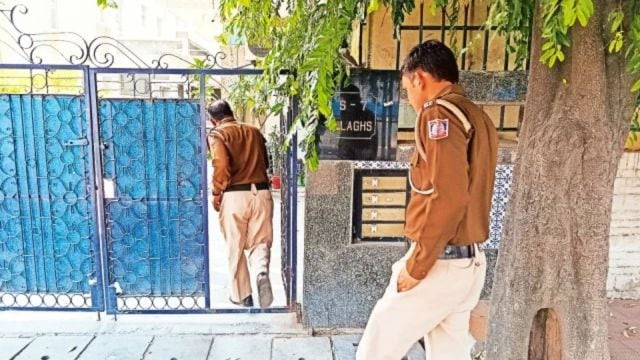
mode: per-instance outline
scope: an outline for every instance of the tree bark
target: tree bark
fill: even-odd
[[[494,282],[486,358],[498,360],[546,359],[608,359],[606,283],[608,264],[608,240],[614,181],[634,106],[634,98],[630,92],[631,80],[625,73],[624,60],[620,55],[609,56],[607,52],[608,37],[607,18],[609,11],[619,4],[618,0],[594,1],[595,13],[586,28],[576,25],[571,31],[572,45],[566,52],[566,61],[551,69],[539,62],[542,40],[539,14],[535,17],[529,87],[524,119],[518,147],[514,180]],[[535,351],[541,340],[535,334],[544,334],[543,346],[553,344],[553,336],[560,336],[555,346],[559,351]],[[544,310],[542,318],[534,319],[540,309],[551,309],[557,318],[557,329],[548,323],[549,310]]]

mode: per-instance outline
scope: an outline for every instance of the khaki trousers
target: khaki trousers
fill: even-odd
[[[269,271],[270,251],[273,240],[273,200],[270,190],[256,190],[254,185],[251,191],[224,192],[220,210],[220,218],[221,230],[227,244],[228,256],[228,267],[230,279],[231,295],[231,301],[240,302],[252,294],[250,274],[248,264],[253,268],[256,274]],[[247,250],[249,263],[245,255]]]
[[[475,259],[438,260],[427,276],[414,288],[406,292],[397,293],[397,280],[400,272],[405,266],[415,247],[413,244],[408,253],[392,267],[392,275],[388,288],[373,310],[357,351],[356,360],[400,360],[420,338],[424,336],[427,360],[469,360],[474,341],[469,332],[470,311],[477,305],[485,281],[486,261],[484,252],[478,252]]]

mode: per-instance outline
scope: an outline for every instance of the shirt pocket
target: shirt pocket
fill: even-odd
[[[427,196],[433,194],[433,186],[428,176],[427,171],[427,165],[425,161],[421,158],[417,152],[413,154],[411,160],[411,164],[409,170],[408,179],[411,187],[414,192],[418,194]]]

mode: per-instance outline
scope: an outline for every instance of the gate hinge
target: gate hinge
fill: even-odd
[[[82,138],[78,139],[68,140],[63,143],[64,146],[85,146],[89,144],[88,139],[84,138]]]

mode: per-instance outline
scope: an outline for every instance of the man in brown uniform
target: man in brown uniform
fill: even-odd
[[[485,113],[464,96],[462,88],[458,85],[459,74],[454,54],[442,42],[428,41],[413,48],[402,66],[402,81],[412,107],[419,113],[415,127],[416,149],[413,155],[409,176],[412,192],[406,215],[405,234],[412,244],[408,253],[393,266],[390,284],[374,309],[358,349],[357,360],[399,360],[419,338],[424,337],[428,360],[469,360],[473,341],[469,333],[470,312],[478,302],[485,278],[486,264],[485,255],[476,245],[488,239],[490,210],[497,156],[497,137],[494,125]]]
[[[237,122],[229,105],[225,100],[218,100],[207,109],[215,128],[213,132],[211,146],[214,170],[213,177],[213,208],[220,213],[220,221],[222,232],[227,244],[228,252],[228,263],[231,287],[230,301],[237,305],[249,307],[253,306],[253,301],[249,270],[245,254],[247,250],[250,265],[254,268],[257,274],[257,285],[260,307],[267,307],[271,305],[273,298],[269,275],[270,250],[273,242],[272,218],[273,214],[273,202],[269,186],[267,171],[269,165],[265,139],[259,130],[255,127]]]

